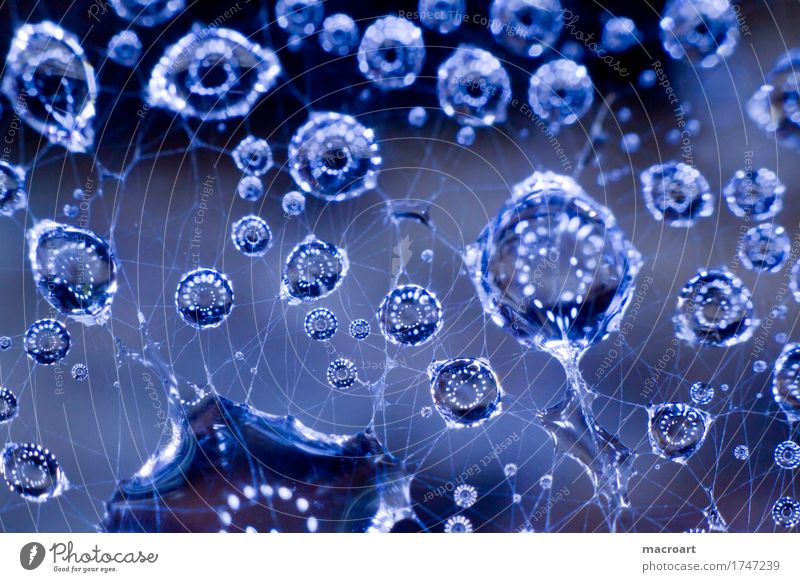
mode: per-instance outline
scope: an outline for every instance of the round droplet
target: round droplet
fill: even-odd
[[[24,348],[29,357],[39,364],[46,365],[52,365],[64,359],[69,351],[71,342],[69,334],[65,326],[56,320],[48,319],[41,319],[32,324],[26,332],[24,340]]]
[[[205,329],[217,327],[225,321],[232,311],[234,304],[234,293],[230,282],[225,275],[213,269],[202,268],[189,272],[183,276],[177,288],[175,296],[175,303],[179,314],[185,323],[197,329]]]
[[[332,387],[341,390],[348,390],[357,382],[357,368],[352,362],[344,358],[338,358],[331,363],[328,368],[326,374],[328,382]]]
[[[433,410],[431,407],[425,406],[420,409],[420,414],[422,418],[429,418],[432,416]]]
[[[715,391],[712,385],[702,382],[697,382],[690,387],[690,396],[693,402],[699,405],[704,405],[710,403],[714,396]]]
[[[749,229],[745,234],[739,246],[738,254],[743,266],[749,270],[769,272],[775,272],[780,271],[791,253],[791,242],[788,235],[783,227],[772,223],[763,223]]]
[[[611,17],[604,25],[601,37],[601,42],[604,48],[610,52],[617,53],[624,52],[640,43],[642,38],[642,34],[638,29],[635,22],[631,19],[626,17]]]
[[[405,19],[392,16],[386,16],[376,21],[367,28],[359,46],[358,59],[359,69],[363,75],[384,90],[400,89],[412,85],[421,71],[425,58],[425,47],[423,42],[421,29]]]
[[[488,51],[469,45],[462,45],[438,68],[438,77],[437,92],[440,106],[447,116],[454,118],[459,124],[471,126],[488,126],[506,121],[508,103],[511,98],[510,78],[500,61]]]
[[[545,474],[540,478],[539,483],[540,487],[545,490],[548,490],[552,488],[553,481],[553,477],[549,474]]]
[[[248,215],[238,220],[232,225],[231,234],[231,238],[234,245],[238,250],[247,256],[252,257],[258,257],[263,256],[272,245],[272,233],[266,221],[255,215]]]
[[[107,54],[109,59],[122,66],[131,68],[137,65],[142,54],[143,46],[139,38],[133,30],[123,30],[112,37],[107,46]]]
[[[282,209],[287,216],[299,216],[305,211],[305,197],[297,191],[290,191],[283,196],[282,201]]]
[[[413,127],[422,127],[426,123],[428,116],[427,112],[424,108],[420,107],[414,107],[409,111],[408,118],[408,123]]]
[[[444,528],[444,533],[473,533],[473,526],[471,521],[467,518],[460,515],[450,517],[445,523]]]
[[[430,249],[424,249],[421,254],[421,258],[424,262],[428,263],[432,263],[434,256],[434,252]]]
[[[385,296],[379,309],[378,316],[381,331],[386,338],[398,345],[418,346],[427,342],[440,330],[443,324],[443,311],[440,303],[434,294],[421,286],[410,284],[395,288]]]
[[[359,40],[359,30],[357,24],[349,15],[341,13],[337,13],[325,19],[322,26],[322,31],[319,36],[319,42],[324,51],[339,56],[344,56],[353,52],[358,44]]]
[[[541,65],[530,78],[528,98],[533,111],[542,119],[555,126],[572,125],[587,113],[593,103],[594,91],[592,81],[585,67],[569,59],[557,59]]]
[[[312,235],[308,237],[294,248],[289,255],[284,268],[282,280],[282,295],[296,301],[313,302],[330,294],[338,288],[348,271],[349,265],[346,252],[335,245],[318,239]]]
[[[456,30],[465,19],[465,0],[419,0],[418,8],[420,20],[425,27],[440,34],[446,35]]]
[[[232,152],[233,159],[238,169],[247,175],[259,177],[264,175],[274,165],[273,155],[270,146],[266,140],[250,135],[243,139]]]
[[[705,440],[710,424],[710,417],[707,413],[682,403],[666,403],[648,407],[649,424],[648,429],[648,434],[653,452],[662,457],[680,463],[684,463],[698,450]]]
[[[632,294],[634,280],[641,264],[640,256],[627,240],[610,212],[595,202],[570,178],[550,173],[536,173],[513,189],[513,198],[483,231],[476,244],[470,247],[465,258],[485,310],[495,322],[509,330],[521,343],[547,351],[559,357],[569,357],[586,349],[617,329]]]
[[[25,188],[25,173],[22,168],[13,165],[4,160],[0,160],[0,215],[7,216],[11,216],[18,210],[24,209],[27,205],[27,194]]]
[[[504,467],[504,474],[508,479],[516,475],[518,471],[518,466],[513,463],[507,463]]]
[[[800,467],[800,445],[792,441],[788,440],[777,445],[774,451],[774,461],[781,469],[791,470]]]
[[[669,55],[676,60],[684,58],[704,68],[711,68],[718,64],[722,58],[732,54],[739,38],[739,30],[736,15],[728,0],[670,0],[665,7],[662,19],[660,23],[662,44]]]
[[[333,312],[325,308],[317,308],[308,313],[304,321],[304,329],[308,337],[316,341],[325,341],[334,336],[338,328],[338,321]]]
[[[668,163],[654,165],[642,172],[641,177],[642,194],[647,208],[654,218],[673,227],[691,227],[698,219],[711,216],[714,209],[714,197],[707,182],[696,168],[680,162],[666,162]]]
[[[275,11],[278,25],[292,35],[305,36],[313,34],[317,29],[322,21],[324,14],[324,8],[323,3],[318,0],[278,0],[275,6]]]
[[[248,201],[256,201],[260,200],[264,193],[264,187],[261,179],[255,176],[244,176],[239,182],[237,188],[237,192],[240,197],[241,198]]]
[[[351,322],[348,329],[350,335],[355,339],[361,341],[366,339],[371,334],[371,327],[368,321],[364,319],[356,319]]]
[[[144,27],[152,27],[170,20],[185,9],[185,0],[110,0],[114,10],[120,18]]]
[[[11,338],[7,336],[4,336],[0,337],[0,351],[6,351],[12,347],[13,343]]]
[[[790,497],[782,497],[774,503],[771,512],[773,520],[776,524],[785,528],[790,528],[794,527],[800,523],[800,502]]]
[[[736,459],[741,461],[745,461],[749,458],[750,454],[749,448],[745,445],[737,445],[734,449],[733,454]]]
[[[762,168],[754,172],[750,169],[737,171],[736,173],[723,190],[723,194],[730,210],[734,215],[741,218],[747,216],[750,220],[761,221],[768,220],[776,216],[782,209],[786,188],[776,174],[770,170]]]
[[[456,135],[456,140],[458,144],[465,147],[469,147],[473,145],[476,137],[476,133],[474,128],[470,127],[464,127],[459,129]]]
[[[10,390],[4,387],[0,387],[0,424],[9,422],[17,416],[19,412],[19,408],[17,399],[14,393]]]
[[[677,337],[691,343],[722,347],[729,347],[747,341],[761,321],[754,317],[750,292],[738,278],[723,268],[700,271],[684,286],[679,295],[674,319]]]
[[[755,373],[762,373],[767,370],[768,366],[766,362],[762,360],[758,360],[753,363],[753,367],[752,368]]]
[[[477,490],[473,486],[466,484],[460,484],[454,491],[453,495],[455,504],[459,507],[464,508],[468,508],[475,504],[478,497]]]
[[[373,130],[366,127],[350,116],[333,112],[313,114],[308,122],[299,129],[292,139],[288,151],[290,172],[297,186],[304,192],[328,201],[341,201],[357,197],[367,190],[375,188],[382,161]]]
[[[83,363],[76,363],[71,369],[71,374],[73,378],[77,381],[83,381],[87,379],[89,374],[88,367]]]
[[[747,103],[747,111],[750,118],[764,131],[774,135],[786,146],[796,149],[800,148],[800,120],[797,113],[797,105],[800,98],[800,50],[792,49],[780,57],[767,75],[764,85],[760,87]]]
[[[31,443],[8,443],[3,450],[2,457],[2,471],[6,482],[10,489],[28,501],[35,502],[43,502],[59,496],[67,487],[67,480],[54,454],[38,445]]]
[[[477,426],[501,413],[503,392],[499,380],[487,361],[479,358],[459,358],[431,364],[428,371],[431,387],[431,392],[435,408],[450,427],[472,427]]]
[[[43,220],[28,232],[29,246],[29,257],[35,281],[43,297],[61,314],[77,318],[86,323],[104,322],[108,316],[117,287],[117,267],[115,258],[108,244],[92,231]]]
[[[493,0],[490,9],[490,27],[496,41],[508,50],[520,56],[537,57],[554,47],[563,25],[563,12],[560,0]]]

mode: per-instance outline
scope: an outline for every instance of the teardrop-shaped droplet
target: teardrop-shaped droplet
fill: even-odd
[[[62,146],[73,152],[85,152],[94,144],[94,132],[92,124],[96,111],[97,87],[94,71],[76,37],[52,22],[47,21],[37,24],[25,24],[16,31],[8,54],[1,90],[15,106],[16,113],[27,123],[51,142]]]
[[[54,454],[39,445],[31,443],[8,443],[2,451],[2,462],[0,466],[8,487],[26,500],[41,503],[60,495],[68,488],[68,482]]]

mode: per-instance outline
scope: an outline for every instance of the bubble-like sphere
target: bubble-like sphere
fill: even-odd
[[[512,52],[521,56],[538,57],[553,47],[559,36],[563,25],[563,12],[560,0],[494,0],[490,6],[491,31],[496,41]]]
[[[632,19],[625,17],[611,17],[604,25],[601,37],[601,42],[604,48],[611,52],[620,53],[628,50],[641,42],[642,36],[635,23]]]
[[[148,85],[148,103],[152,106],[164,108],[187,117],[193,117],[202,120],[223,120],[247,115],[259,99],[276,85],[278,76],[283,69],[273,50],[254,43],[237,31],[225,28],[207,27],[189,33],[167,49],[153,68]]]
[[[707,413],[683,403],[666,403],[648,407],[648,435],[653,452],[662,457],[680,463],[685,463],[700,447],[703,443],[709,430],[711,418]]]
[[[443,324],[443,311],[440,302],[432,292],[418,285],[409,284],[395,288],[385,296],[379,308],[378,318],[382,334],[393,343],[400,345],[417,346],[426,343],[440,330]]]
[[[11,348],[13,343],[11,338],[7,336],[4,336],[0,337],[0,351],[6,351]]]
[[[333,244],[325,242],[310,235],[290,252],[284,267],[282,282],[282,295],[298,302],[313,302],[330,294],[338,288],[346,275],[349,267],[349,263],[346,252]]]
[[[732,54],[739,40],[739,30],[736,15],[729,0],[670,0],[665,7],[660,25],[661,31],[661,40],[665,50],[675,60],[686,58],[691,62],[705,68],[715,67],[723,58]]]
[[[368,321],[364,319],[356,319],[351,322],[348,329],[350,335],[355,339],[361,341],[366,339],[371,334],[371,327]]]
[[[123,30],[112,37],[107,46],[107,54],[109,59],[122,66],[132,68],[138,63],[142,53],[143,46],[139,38],[135,32],[131,30]]]
[[[298,192],[294,191],[290,191],[282,197],[282,209],[287,216],[298,216],[304,213],[306,200],[304,196]]]
[[[175,302],[177,310],[184,322],[197,329],[205,329],[217,327],[225,321],[232,311],[234,304],[234,296],[233,289],[229,280],[225,275],[213,269],[201,268],[186,273],[182,278],[177,288],[175,296]]]
[[[459,507],[464,508],[468,508],[475,504],[478,497],[477,490],[473,486],[466,484],[462,484],[455,488],[453,495],[455,504]]]
[[[790,440],[787,440],[777,445],[774,451],[773,457],[776,465],[783,469],[790,470],[800,467],[800,445]]]
[[[733,454],[736,459],[741,461],[745,461],[749,458],[750,454],[749,448],[745,445],[737,445],[734,449]]]
[[[528,99],[534,113],[554,126],[572,125],[587,113],[593,102],[594,96],[593,84],[586,68],[569,59],[557,59],[544,64],[538,68],[530,78],[528,94]]]
[[[422,23],[425,27],[429,29],[444,35],[448,34],[458,29],[465,17],[466,4],[465,0],[419,0],[418,6],[419,16]]]
[[[120,18],[144,27],[152,27],[170,20],[185,8],[185,0],[110,0],[113,8]]]
[[[428,368],[432,397],[436,410],[449,426],[454,428],[475,427],[497,416],[502,410],[503,391],[498,378],[488,362],[481,358],[460,358],[435,362]]]
[[[240,198],[253,202],[260,200],[264,194],[264,188],[262,180],[258,177],[254,176],[244,176],[239,182],[237,186],[237,192]]]
[[[268,142],[264,139],[249,135],[242,140],[233,151],[232,155],[236,165],[239,170],[250,176],[262,176],[273,167],[274,162],[272,152]]]
[[[413,127],[419,128],[423,126],[426,122],[428,117],[427,111],[422,107],[417,106],[413,108],[409,111],[408,118],[408,123]]]
[[[9,422],[17,416],[19,412],[19,407],[17,399],[14,393],[6,387],[0,387],[0,424]]]
[[[758,360],[753,363],[753,364],[752,368],[755,373],[761,373],[765,372],[768,368],[768,367],[767,363],[763,360]]]
[[[329,384],[334,388],[341,390],[348,390],[357,382],[357,369],[354,363],[345,358],[338,358],[329,364],[326,375]]]
[[[344,56],[353,52],[358,44],[359,40],[359,31],[358,26],[355,22],[349,15],[342,13],[337,13],[326,18],[323,23],[322,27],[322,31],[319,36],[319,42],[324,51],[339,56]]]
[[[673,227],[691,227],[700,218],[711,216],[714,210],[714,197],[706,180],[696,168],[681,162],[668,162],[666,163],[653,165],[642,172],[640,177],[643,199],[648,210],[656,220],[664,222]]]
[[[697,382],[690,387],[690,396],[693,402],[699,405],[709,404],[714,397],[715,393],[714,387],[712,385],[702,382]]]
[[[539,484],[542,489],[547,490],[551,489],[553,484],[553,478],[551,474],[544,474],[539,480]]]
[[[324,14],[324,9],[323,2],[319,0],[278,0],[275,6],[275,13],[277,17],[277,22],[279,26],[290,34],[306,36],[312,34],[319,26],[322,21]]]
[[[508,103],[511,98],[510,77],[498,59],[489,52],[479,48],[462,44],[456,50],[438,69],[438,79],[437,92],[440,106],[447,116],[454,118],[459,124],[473,126],[488,126],[506,121]]]
[[[700,344],[719,347],[729,347],[747,341],[760,322],[754,315],[750,292],[738,278],[724,268],[701,270],[684,286],[678,296],[677,309],[674,318],[677,337],[693,344]]]
[[[782,209],[786,188],[776,174],[770,170],[763,168],[754,172],[750,170],[738,170],[722,191],[730,211],[736,216],[741,218],[746,216],[750,219],[757,221],[769,220],[778,214]]]
[[[22,168],[13,165],[4,160],[0,160],[0,215],[5,216],[11,216],[17,211],[23,209],[27,206],[27,194],[25,188],[25,173]]]
[[[460,515],[456,515],[447,519],[444,526],[444,533],[473,533],[473,526],[471,521],[467,517]]]
[[[15,113],[36,131],[52,143],[63,147],[72,152],[86,152],[94,145],[94,130],[92,125],[96,112],[98,89],[95,73],[77,37],[49,20],[36,24],[25,24],[17,28],[6,58],[1,88],[11,104],[16,104],[24,96],[24,106],[15,106]]]
[[[86,323],[101,322],[107,318],[117,287],[117,267],[115,258],[108,244],[100,237],[90,230],[60,224],[50,221],[42,221],[28,231],[29,257],[35,282],[43,297],[61,314],[75,317]]]
[[[518,471],[518,466],[514,463],[506,463],[503,468],[504,474],[507,478],[514,477]]]
[[[800,502],[790,497],[782,497],[775,502],[772,507],[771,514],[774,522],[778,525],[788,529],[794,527],[800,523]]]
[[[367,28],[359,45],[358,66],[362,74],[383,90],[401,89],[412,85],[421,71],[425,58],[425,47],[423,42],[421,29],[406,19],[390,16],[386,16],[376,21]]]
[[[54,454],[39,445],[31,443],[13,443],[7,443],[2,452],[2,472],[9,489],[28,501],[40,503],[59,496],[66,490],[68,483],[59,463]]]
[[[334,336],[338,328],[338,322],[334,313],[328,309],[324,308],[317,308],[308,313],[304,321],[304,329],[309,338],[318,341],[325,341]]]
[[[254,215],[248,215],[238,220],[232,225],[231,232],[231,239],[235,247],[241,252],[247,256],[252,257],[259,257],[264,255],[272,245],[273,238],[271,230],[266,221],[259,217]]]
[[[765,80],[766,84],[760,87],[747,103],[748,116],[764,131],[774,135],[786,146],[796,149],[800,148],[800,49],[791,49],[779,58],[767,75]]]
[[[71,374],[73,378],[77,381],[83,381],[87,379],[89,375],[88,367],[83,363],[76,363],[71,369]]]
[[[512,199],[502,208],[495,219],[485,227],[476,244],[470,247],[465,258],[485,310],[496,324],[507,329],[523,344],[547,351],[559,357],[572,357],[603,339],[609,332],[616,331],[633,292],[633,283],[641,264],[641,257],[626,238],[610,211],[592,200],[571,178],[548,172],[534,174],[514,187]]]
[[[24,347],[28,356],[38,364],[47,365],[52,365],[64,359],[69,351],[71,343],[70,335],[65,326],[56,320],[48,319],[42,319],[35,322],[27,329],[24,340]]]
[[[333,112],[312,114],[308,122],[302,126],[292,138],[288,151],[290,173],[298,187],[305,192],[327,201],[340,201],[355,198],[367,190],[375,188],[382,161],[373,130],[364,126],[351,116]]]
[[[782,269],[791,252],[791,242],[788,235],[783,227],[772,223],[763,223],[749,229],[745,234],[740,244],[738,254],[743,266],[749,270],[769,272],[776,272]]]

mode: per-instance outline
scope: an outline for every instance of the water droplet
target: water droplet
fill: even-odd
[[[86,364],[80,363],[76,363],[71,369],[71,374],[73,378],[77,381],[83,381],[88,379],[89,373],[88,368]]]
[[[356,319],[351,322],[348,329],[350,335],[355,339],[361,341],[366,339],[371,334],[371,327],[368,321],[364,319]]]
[[[714,197],[707,182],[697,169],[684,163],[669,162],[655,165],[642,172],[641,179],[643,197],[647,208],[656,220],[663,221],[672,227],[691,227],[700,218],[712,216],[714,208]]]
[[[326,341],[335,335],[338,328],[338,321],[333,312],[325,308],[317,308],[308,313],[304,321],[304,326],[305,332],[310,339],[317,341]]]
[[[713,386],[703,382],[697,382],[690,387],[690,396],[693,402],[699,405],[704,405],[711,402],[715,393]]]
[[[355,364],[345,358],[336,358],[328,367],[326,374],[328,382],[332,387],[341,390],[347,390],[354,386],[357,380],[357,370]]]
[[[656,82],[656,73],[652,70],[646,69],[640,72],[638,79],[638,83],[641,88],[646,89],[652,88]]]
[[[791,242],[783,227],[772,223],[763,223],[749,229],[745,234],[739,246],[738,254],[743,266],[749,270],[768,272],[775,272],[780,271],[791,252]]]
[[[438,69],[438,77],[437,92],[440,106],[446,115],[453,118],[462,125],[475,126],[489,126],[506,121],[508,103],[511,98],[510,77],[499,60],[489,52],[473,46],[461,44],[453,53]]]
[[[797,114],[797,104],[800,97],[800,74],[797,70],[800,66],[800,50],[793,49],[781,56],[767,75],[765,80],[766,84],[759,88],[747,103],[747,114],[763,131],[774,134],[785,146],[796,149],[800,147],[800,121]]]
[[[337,13],[325,19],[322,26],[322,31],[319,36],[319,42],[324,51],[339,56],[344,56],[353,52],[358,44],[359,40],[359,31],[358,26],[355,22],[349,15],[341,13]]]
[[[111,0],[111,4],[120,18],[140,26],[151,27],[161,24],[173,18],[185,8],[185,0]]]
[[[69,351],[71,342],[70,335],[65,326],[56,320],[48,319],[42,319],[33,323],[26,332],[24,340],[24,348],[29,357],[36,362],[43,365],[52,365],[64,359]]]
[[[255,215],[248,215],[238,220],[232,225],[231,234],[231,238],[234,245],[238,250],[247,256],[252,257],[259,257],[264,255],[272,245],[272,233],[266,221]]]
[[[323,19],[324,13],[324,8],[323,3],[318,0],[278,0],[275,6],[275,13],[278,25],[289,33],[298,36],[305,36],[313,34],[318,28]]]
[[[534,113],[554,126],[572,125],[587,113],[594,101],[594,88],[586,67],[568,59],[557,59],[544,64],[538,68],[530,78],[528,98]]]
[[[421,286],[410,284],[395,288],[385,296],[379,309],[378,316],[381,331],[385,337],[393,343],[400,345],[417,346],[426,343],[443,327],[443,313],[441,304],[434,294]]]
[[[473,533],[473,526],[471,521],[467,518],[460,515],[456,515],[447,519],[444,526],[444,533]]]
[[[260,200],[264,194],[264,187],[261,179],[255,176],[243,176],[237,187],[237,192],[240,197],[245,200],[254,202]]]
[[[493,0],[490,9],[490,27],[496,41],[508,50],[520,56],[537,57],[554,47],[563,25],[562,16],[563,11],[560,0]]]
[[[473,486],[466,484],[460,484],[454,491],[453,495],[455,504],[459,507],[464,508],[468,508],[475,504],[478,497],[477,490]]]
[[[420,20],[425,27],[440,34],[446,35],[458,29],[465,18],[465,0],[420,0],[418,5]]]
[[[790,497],[782,497],[773,504],[771,512],[774,522],[778,525],[788,529],[793,527],[800,523],[800,502]]]
[[[641,42],[642,36],[635,23],[632,19],[625,17],[612,17],[604,25],[601,38],[601,43],[609,52],[620,53],[628,50]]]
[[[782,469],[791,470],[800,467],[800,445],[792,441],[788,440],[777,445],[773,455],[775,463]]]
[[[413,127],[422,127],[426,123],[428,116],[427,112],[424,108],[420,107],[414,107],[409,111],[408,116],[408,123]]]
[[[273,155],[270,146],[266,140],[250,135],[242,140],[231,153],[238,169],[249,176],[254,176],[259,177],[264,175],[267,171],[273,167]]]
[[[508,463],[503,467],[504,475],[508,478],[514,477],[518,471],[518,466],[513,463]]]
[[[184,322],[197,329],[205,329],[217,327],[225,321],[232,311],[234,304],[234,293],[229,279],[223,274],[213,269],[201,268],[187,273],[182,277],[176,291],[175,298],[176,309]]]
[[[553,481],[553,477],[549,474],[545,474],[540,478],[539,483],[540,487],[545,490],[548,490],[552,488]]]
[[[27,205],[27,194],[25,188],[25,181],[26,177],[23,169],[17,166],[12,165],[4,160],[0,160],[0,215],[5,216],[11,216],[18,210],[24,209]]]
[[[6,387],[0,387],[0,424],[12,421],[19,414],[19,407],[17,399],[14,393]]]
[[[662,19],[660,23],[662,44],[667,52],[674,59],[678,60],[684,58],[704,68],[710,68],[716,66],[722,58],[732,55],[739,38],[739,32],[736,15],[728,0],[670,0],[665,7]]]
[[[425,58],[425,47],[423,42],[421,29],[405,19],[392,16],[386,16],[376,21],[367,28],[359,46],[358,59],[358,66],[361,73],[383,90],[400,89],[412,85],[421,71]]]
[[[374,132],[357,121],[351,116],[333,112],[313,114],[308,122],[299,129],[292,139],[288,151],[290,171],[295,182],[302,191],[328,201],[340,201],[354,198],[366,191],[376,187],[377,175],[382,163],[379,146],[375,141]]]
[[[786,189],[776,174],[768,169],[763,168],[754,172],[750,170],[738,170],[723,190],[728,207],[734,215],[741,218],[746,216],[755,221],[762,221],[770,219],[777,215],[783,208],[783,201]]]
[[[766,362],[762,360],[758,360],[753,363],[753,367],[752,368],[755,373],[762,373],[767,370],[768,366]]]
[[[143,48],[141,41],[134,31],[128,30],[123,30],[112,37],[107,46],[107,54],[109,59],[122,66],[132,68],[136,66],[140,59]]]
[[[333,244],[325,242],[311,235],[293,249],[288,257],[284,268],[282,280],[282,296],[298,302],[313,302],[330,294],[338,288],[348,271],[349,264],[346,252]]]
[[[47,21],[35,25],[26,24],[17,29],[8,54],[2,84],[2,91],[13,104],[23,95],[25,99],[25,108],[18,108],[17,114],[27,123],[51,142],[64,147],[73,152],[85,152],[94,145],[94,134],[92,123],[96,113],[97,87],[94,70],[89,63],[77,37],[51,22]]]
[[[432,416],[433,410],[431,407],[427,406],[420,408],[420,414],[422,418],[429,418]]]
[[[71,316],[87,324],[103,322],[107,319],[117,287],[117,267],[115,258],[108,244],[92,231],[48,221],[42,221],[28,231],[29,257],[35,281],[43,297],[61,314]]]
[[[487,360],[476,358],[460,358],[444,361],[434,362],[428,369],[431,387],[431,392],[435,408],[449,426],[454,428],[475,427],[497,416],[502,410],[503,391],[498,378]]]
[[[456,137],[456,140],[458,144],[465,147],[469,147],[473,145],[476,137],[476,133],[473,127],[464,127],[458,130]]]
[[[247,115],[258,100],[274,87],[282,70],[280,63],[272,50],[253,43],[237,31],[224,28],[205,28],[188,34],[169,47],[153,69],[148,86],[148,99],[151,106],[161,107],[182,115],[207,120],[220,120]]]
[[[747,341],[761,321],[754,317],[750,292],[738,278],[723,268],[702,270],[685,285],[679,294],[676,313],[674,319],[677,337],[693,344],[700,344],[719,347],[729,347]]]
[[[2,451],[2,472],[9,489],[28,501],[40,503],[59,496],[66,490],[68,483],[54,454],[38,445],[31,443],[8,443]]]
[[[631,154],[636,153],[640,148],[641,144],[641,140],[638,134],[634,133],[627,133],[621,138],[620,143],[620,149],[624,152]]]
[[[7,336],[3,336],[1,337],[0,338],[0,350],[2,351],[6,351],[11,348],[13,343],[11,338]]]
[[[653,452],[662,457],[680,463],[684,463],[698,450],[705,440],[710,424],[711,418],[707,413],[682,403],[666,403],[648,407],[649,423],[648,428],[648,434]]]
[[[287,216],[298,216],[304,213],[305,207],[305,197],[297,191],[290,191],[283,196],[282,201],[282,209]]]
[[[741,461],[745,461],[749,459],[750,453],[749,448],[745,445],[737,445],[734,449],[733,455],[736,459]]]

